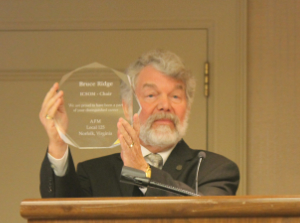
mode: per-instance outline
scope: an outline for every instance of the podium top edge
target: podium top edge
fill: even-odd
[[[218,196],[188,197],[149,197],[127,198],[59,198],[37,199],[27,199],[21,202],[20,214],[27,219],[111,219],[168,218],[186,218],[219,217],[261,217],[296,216],[300,218],[300,196],[288,195],[283,196]]]

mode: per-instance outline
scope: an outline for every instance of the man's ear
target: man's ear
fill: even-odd
[[[188,104],[186,108],[186,113],[188,117],[190,116],[191,106],[191,104]]]
[[[186,104],[187,102],[186,109],[188,111],[192,110],[191,109],[191,103],[188,102],[188,99],[187,101]]]

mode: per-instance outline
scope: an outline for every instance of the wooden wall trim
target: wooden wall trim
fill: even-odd
[[[240,173],[241,177],[239,193],[242,195],[248,194],[247,191],[247,0],[243,0],[238,2],[239,6],[238,17],[237,25],[238,29],[238,53],[237,71],[236,73],[238,82],[237,83],[236,96],[237,94],[237,109],[238,113],[237,117],[236,126],[238,134],[237,141],[237,151],[239,162]]]
[[[241,0],[236,2],[237,6],[236,15],[236,30],[234,38],[236,38],[236,51],[234,60],[235,60],[233,72],[225,78],[230,78],[235,80],[234,93],[231,97],[235,97],[233,101],[219,89],[219,86],[223,84],[221,79],[223,74],[219,67],[218,61],[217,57],[221,54],[226,55],[218,50],[217,34],[219,28],[217,22],[209,30],[210,39],[209,52],[209,60],[213,61],[214,63],[211,70],[211,81],[212,85],[211,90],[211,96],[209,100],[209,119],[208,140],[210,151],[220,154],[231,154],[231,158],[238,164],[241,176],[239,189],[237,195],[247,195],[247,0]],[[224,117],[221,113],[222,113],[224,102],[231,103],[234,107],[233,111],[235,120],[232,124],[234,125],[234,134],[232,135],[225,134],[226,126],[220,126],[220,123]],[[225,148],[220,139],[224,140],[224,136],[234,138],[233,148]],[[222,65],[224,66],[224,61]]]
[[[62,31],[72,31],[95,30],[128,30],[133,29],[133,30],[172,29],[201,29],[205,28],[209,29],[213,25],[214,21],[212,20],[188,20],[190,19],[184,20],[169,19],[161,20],[126,20],[122,19],[122,20],[76,20],[50,21],[38,21],[34,20],[30,21],[22,21],[18,20],[14,21],[0,21],[0,31],[55,31],[53,30]]]
[[[1,71],[0,69],[0,81],[4,81],[2,82],[9,81],[43,81],[47,80],[48,81],[54,81],[52,82],[58,81],[62,78],[63,74],[65,74],[70,71],[65,70],[57,71],[28,71],[30,70],[22,71]]]

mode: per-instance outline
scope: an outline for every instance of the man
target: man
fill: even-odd
[[[195,81],[191,73],[187,70],[178,56],[168,51],[154,50],[143,55],[126,70],[142,108],[140,115],[135,114],[133,120],[133,127],[121,117],[117,123],[119,140],[121,145],[121,153],[95,159],[79,163],[76,173],[71,154],[66,144],[60,137],[54,125],[53,116],[59,117],[67,127],[67,117],[64,107],[63,92],[57,92],[59,87],[56,82],[45,97],[40,113],[40,119],[45,128],[49,138],[48,151],[41,168],[41,182],[40,189],[42,197],[73,197],[92,196],[96,197],[119,196],[175,196],[173,193],[150,188],[140,188],[119,182],[121,170],[123,166],[134,168],[145,172],[151,180],[190,191],[195,192],[195,181],[199,150],[193,150],[182,140],[187,128],[188,117],[194,95]],[[239,174],[238,167],[231,161],[222,156],[206,151],[206,157],[202,164],[199,176],[198,190],[201,195],[235,195],[239,181]],[[159,154],[158,158],[151,158],[154,154]]]

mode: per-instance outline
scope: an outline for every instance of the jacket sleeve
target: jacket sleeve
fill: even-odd
[[[238,187],[239,181],[239,170],[236,164],[230,160],[221,158],[221,160],[215,159],[213,163],[207,162],[202,166],[199,174],[198,193],[199,195],[210,196],[216,196],[235,195]],[[171,175],[165,171],[154,168],[152,168],[151,180],[157,182],[161,183],[166,185],[175,187],[195,193],[195,175],[197,166],[197,162],[191,162],[193,163],[186,171],[179,179],[174,180]],[[148,196],[177,196],[173,193],[151,188],[148,189],[145,195]]]
[[[73,161],[71,154],[69,149],[68,164],[67,170],[65,176],[61,177],[55,175],[50,162],[48,158],[47,153],[42,163],[40,174],[40,191],[42,198],[66,197],[81,197],[88,196],[81,187],[75,169]]]
[[[226,160],[228,161],[219,164],[210,169],[210,170],[206,175],[202,176],[199,175],[199,179],[198,190],[201,194],[209,196],[218,196],[235,195],[238,188],[240,176],[238,166],[233,162],[229,160]]]
[[[194,193],[195,193],[195,190],[193,189],[185,183],[180,181],[174,180],[170,174],[165,171],[152,167],[151,170],[151,181],[155,181],[153,182],[164,184],[164,185],[187,191]],[[172,192],[171,192],[155,188],[148,188],[146,193],[145,196],[183,196]]]

